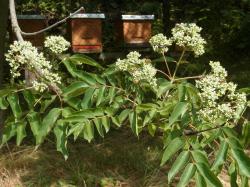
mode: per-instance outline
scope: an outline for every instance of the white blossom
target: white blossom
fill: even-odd
[[[48,36],[50,37],[46,37],[44,44],[44,46],[54,53],[56,54],[60,54],[64,52],[65,51],[67,51],[70,46],[70,43],[61,36]]]
[[[162,54],[163,53],[167,52],[168,51],[168,47],[172,45],[172,40],[167,38],[167,37],[162,34],[158,34],[154,36],[149,40],[149,42],[151,45],[154,51]]]
[[[231,82],[227,82],[226,77],[227,79],[227,73],[225,69],[220,65],[220,62],[214,62],[210,62],[211,69],[211,73],[206,76],[200,80],[196,80],[196,85],[200,90],[200,95],[202,103],[202,108],[198,113],[201,119],[211,122],[214,122],[218,119],[224,119],[228,121],[237,118],[237,111],[241,111],[245,108],[247,101],[245,93],[237,93],[236,90],[237,85]]]
[[[155,76],[157,71],[152,65],[150,60],[146,59],[140,59],[141,55],[138,52],[134,51],[135,52],[131,52],[128,54],[126,59],[119,59],[116,61],[116,65],[117,69],[121,71],[125,71],[131,74],[135,83],[137,83],[141,81],[147,81],[151,86],[156,87],[156,80]]]
[[[179,23],[181,24],[176,24],[176,25],[172,30],[172,39],[176,44],[176,45],[184,48],[187,50],[193,51],[195,55],[195,56],[199,56],[203,54],[205,52],[204,47],[204,46],[206,43],[206,41],[201,37],[200,32],[202,29],[203,28],[199,27],[194,23]]]
[[[10,45],[10,48],[8,52],[5,56],[6,56],[6,61],[8,61],[11,68],[11,70],[10,71],[13,79],[17,78],[21,75],[20,71],[23,69],[26,69],[32,72],[37,72],[35,71],[39,70],[40,74],[36,76],[37,80],[33,81],[33,85],[34,89],[41,91],[44,91],[48,84],[51,83],[60,84],[61,80],[60,76],[56,73],[52,73],[52,66],[50,62],[46,60],[46,59],[43,54],[38,52],[37,48],[33,47],[31,43],[27,41],[15,41],[14,44]]]

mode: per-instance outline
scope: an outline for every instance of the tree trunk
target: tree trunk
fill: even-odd
[[[5,45],[7,29],[8,15],[8,0],[1,0],[0,3],[1,10],[0,13],[0,89],[2,86],[4,77],[3,72],[4,74],[4,61]],[[0,131],[2,126],[3,120],[3,114],[1,110],[0,113]]]

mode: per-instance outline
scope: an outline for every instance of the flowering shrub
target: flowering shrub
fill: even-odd
[[[245,93],[237,93],[236,90],[237,85],[231,82],[226,82],[227,73],[223,67],[221,66],[219,62],[209,62],[212,69],[210,74],[206,75],[205,77],[201,79],[196,81],[196,86],[202,91],[198,94],[201,98],[203,107],[199,112],[201,118],[206,121],[214,123],[219,119],[222,119],[227,121],[239,118],[241,113],[245,109],[247,101]]]
[[[141,81],[147,81],[151,86],[156,87],[156,80],[155,76],[157,71],[156,70],[151,64],[151,61],[148,59],[139,59],[141,56],[138,52],[134,51],[135,52],[130,52],[127,56],[127,58],[122,60],[120,59],[117,60],[116,65],[117,69],[123,71],[129,72],[132,76],[135,83],[139,83]]]
[[[46,37],[44,44],[44,46],[50,50],[52,52],[56,54],[60,54],[66,51],[67,51],[70,46],[70,43],[63,38],[64,37],[58,36],[48,36],[50,37]]]
[[[20,71],[24,69],[26,69],[30,71],[35,73],[37,79],[32,82],[34,89],[38,91],[43,92],[48,86],[47,82],[48,83],[52,82],[56,84],[60,84],[61,82],[60,76],[56,73],[51,72],[52,67],[51,63],[44,57],[43,53],[39,53],[37,49],[38,48],[33,47],[31,43],[26,41],[20,41],[22,42],[15,41],[14,44],[10,45],[10,49],[6,55],[6,59],[9,63],[11,68],[11,74],[13,79],[17,78],[21,75]],[[39,69],[41,73],[42,74],[38,74],[35,70],[35,69]]]
[[[218,187],[223,186],[217,176],[224,167],[229,174],[232,185],[236,186],[239,180],[244,186],[250,177],[250,158],[245,154],[244,147],[248,145],[245,140],[248,136],[249,128],[249,122],[243,115],[247,107],[246,94],[237,90],[235,84],[227,81],[227,71],[217,62],[210,62],[211,72],[206,75],[200,75],[192,77],[178,77],[178,69],[184,57],[184,52],[193,51],[196,56],[203,54],[205,41],[200,34],[201,28],[193,24],[178,24],[172,30],[172,37],[168,38],[161,34],[153,37],[150,42],[154,50],[164,57],[167,73],[156,69],[152,60],[144,58],[137,52],[130,52],[125,59],[119,59],[113,64],[106,68],[103,67],[92,59],[83,55],[75,55],[65,58],[60,64],[66,68],[68,81],[61,82],[60,86],[62,90],[61,94],[55,94],[48,89],[44,93],[40,93],[33,89],[27,89],[26,85],[20,83],[0,90],[0,109],[8,111],[9,115],[5,122],[3,133],[1,137],[1,146],[15,136],[17,145],[21,144],[26,135],[26,131],[31,130],[34,136],[37,146],[42,144],[46,136],[52,132],[55,134],[57,150],[61,152],[67,160],[68,156],[67,143],[69,137],[84,139],[91,143],[96,133],[103,137],[113,128],[118,128],[122,126],[129,126],[134,134],[138,136],[141,132],[146,131],[151,135],[161,134],[163,142],[163,154],[161,162],[161,166],[171,162],[171,166],[167,173],[170,184],[176,175],[180,175],[178,186],[186,186],[194,176],[197,186],[213,186]],[[35,64],[44,70],[47,76],[37,77],[38,83],[34,82],[35,87],[43,86],[49,81],[59,82],[56,76],[50,79],[51,69],[50,63],[28,43],[20,43],[16,42],[11,48],[6,57],[12,67],[13,77],[19,77],[21,67],[31,70]],[[172,42],[183,48],[174,68],[170,68],[165,54]],[[95,73],[83,71],[82,65],[95,66]],[[242,125],[243,129],[240,138],[235,132],[234,127]],[[194,80],[195,84],[188,80]]]
[[[204,54],[204,44],[206,44],[205,40],[201,37],[200,32],[202,29],[199,27],[194,23],[189,23],[191,24],[185,23],[179,23],[181,24],[176,24],[176,26],[172,29],[172,33],[173,37],[172,38],[173,40],[178,46],[183,47],[188,50],[189,50],[193,51],[196,56],[200,56],[200,55]]]

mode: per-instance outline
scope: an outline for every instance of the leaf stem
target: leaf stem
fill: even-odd
[[[167,60],[165,56],[164,52],[162,53],[164,60],[164,61],[166,65],[169,76],[167,77],[171,76],[169,77],[172,77],[170,69],[168,65]]]
[[[177,71],[182,59],[183,59],[185,52],[186,51],[185,48],[184,48],[178,61],[173,75],[172,78],[171,82],[172,84],[175,80],[175,76],[177,72]]]
[[[162,71],[158,69],[156,70],[166,76],[170,81],[171,79],[171,77],[169,75]]]
[[[193,76],[180,78],[174,79],[173,82],[176,81],[184,80],[191,79],[199,79],[203,77],[203,75],[198,75],[200,76]]]

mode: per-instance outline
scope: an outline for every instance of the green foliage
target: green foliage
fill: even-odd
[[[250,159],[244,152],[244,144],[248,141],[249,135],[248,131],[249,123],[244,123],[244,136],[240,140],[232,128],[233,122],[223,121],[218,121],[218,124],[204,123],[199,120],[196,112],[201,105],[198,88],[185,80],[175,81],[170,81],[164,78],[157,79],[158,89],[151,88],[149,83],[138,84],[134,82],[126,72],[118,72],[113,65],[104,68],[92,59],[83,55],[74,55],[63,60],[62,64],[66,69],[70,79],[62,85],[62,94],[59,96],[49,92],[39,93],[33,90],[27,90],[19,85],[12,88],[5,88],[0,91],[0,108],[8,113],[8,117],[5,122],[3,133],[1,137],[1,146],[14,137],[19,146],[28,134],[33,134],[37,146],[41,145],[49,135],[53,133],[55,137],[57,151],[61,152],[66,160],[70,155],[67,147],[68,141],[80,139],[91,143],[97,135],[103,138],[114,128],[126,126],[138,137],[142,131],[147,131],[153,136],[159,133],[163,134],[163,154],[160,166],[173,162],[168,173],[168,182],[171,183],[177,174],[181,176],[177,186],[186,186],[194,176],[197,186],[223,186],[217,176],[223,168],[228,169],[232,186],[236,184],[236,176],[240,175],[245,180],[250,177]],[[84,71],[82,65],[95,68],[95,73]],[[209,156],[212,152],[215,158],[211,161]],[[219,129],[216,125],[221,125]]]

